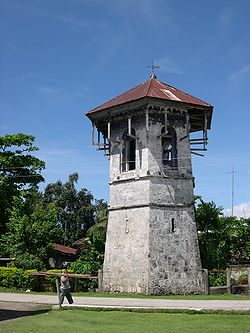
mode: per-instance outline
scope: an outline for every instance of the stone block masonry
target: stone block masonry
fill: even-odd
[[[194,211],[194,181],[192,171],[191,150],[190,145],[194,146],[192,152],[196,154],[200,144],[202,151],[207,143],[207,131],[210,127],[213,107],[209,104],[179,90],[158,80],[155,75],[151,75],[150,79],[128,91],[92,110],[87,114],[93,123],[92,142],[95,142],[94,127],[98,129],[97,148],[104,151],[110,157],[110,191],[109,216],[103,273],[103,290],[113,292],[140,293],[160,295],[165,294],[177,294],[204,293],[207,289],[202,272]],[[190,133],[202,131],[201,139],[190,140]],[[103,135],[103,142],[99,139]]]
[[[170,196],[169,192],[171,186],[166,186],[169,182],[160,179],[150,178],[135,182],[121,182],[111,185],[110,189],[111,195],[111,202],[107,236],[103,277],[104,291],[135,293],[158,294],[180,294],[203,293],[204,289],[198,244],[196,227],[192,201],[183,205],[184,200],[182,196],[187,197],[191,185],[190,180],[186,180],[187,191],[183,191],[176,195],[174,191]],[[180,179],[181,187],[185,189],[183,185],[184,180]],[[188,197],[191,198],[192,190]],[[159,184],[162,188],[159,192]]]

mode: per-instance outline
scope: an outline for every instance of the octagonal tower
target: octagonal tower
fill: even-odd
[[[195,222],[193,189],[194,181],[192,172],[191,153],[200,155],[199,150],[206,150],[207,132],[210,128],[213,107],[209,104],[160,81],[152,74],[150,79],[87,113],[93,125],[92,142],[110,158],[110,192],[109,215],[103,274],[103,291],[155,294],[173,294],[204,293],[204,284]],[[189,134],[199,132],[200,136],[192,139]],[[98,133],[95,139],[95,127]]]

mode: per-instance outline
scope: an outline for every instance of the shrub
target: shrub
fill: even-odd
[[[103,262],[103,253],[101,253],[96,249],[94,245],[88,237],[84,242],[85,254],[80,257],[74,262],[70,265],[70,267],[73,271],[74,273],[81,274],[97,275],[98,271],[101,267]],[[98,287],[98,283],[97,279],[77,279],[77,281],[76,282],[80,290],[85,291],[96,289]]]
[[[23,269],[12,267],[0,267],[0,286],[9,288],[20,289],[20,290],[33,289],[34,285],[34,277],[29,275],[29,273],[33,270],[25,271]]]
[[[97,275],[96,271],[97,271],[99,267],[98,266],[95,262],[90,262],[85,260],[84,257],[81,257],[75,262],[71,264],[71,268],[75,274],[84,274]],[[87,291],[90,289],[96,289],[98,285],[98,283],[96,279],[76,279],[75,283],[77,284],[79,290],[83,291]]]
[[[221,271],[213,270],[208,272],[208,280],[209,286],[213,287],[218,286],[223,286],[227,285],[227,275],[226,271]]]
[[[28,253],[24,253],[20,254],[16,254],[15,256],[15,260],[14,262],[16,267],[22,268],[28,270],[32,268],[38,270],[38,271],[42,271],[43,270],[45,266],[42,260],[36,256],[32,254]]]

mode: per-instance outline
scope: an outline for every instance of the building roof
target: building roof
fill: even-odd
[[[84,238],[81,238],[75,241],[73,245],[76,247],[84,247],[84,244],[83,243],[86,238],[87,237],[82,237]]]
[[[137,100],[146,97],[150,97],[165,100],[173,101],[183,103],[191,104],[196,106],[209,107],[211,108],[213,106],[203,101],[174,87],[162,82],[158,80],[154,73],[150,79],[123,93],[101,105],[91,110],[86,114],[90,114],[113,107],[129,102]]]
[[[54,243],[53,245],[53,249],[61,253],[71,255],[76,255],[79,251],[80,250],[69,247]]]

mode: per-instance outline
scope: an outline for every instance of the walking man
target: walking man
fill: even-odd
[[[65,297],[67,298],[69,304],[71,304],[73,303],[73,299],[70,290],[69,278],[68,276],[67,269],[64,269],[63,272],[63,274],[60,279],[61,283],[60,290],[60,305],[62,305]]]

